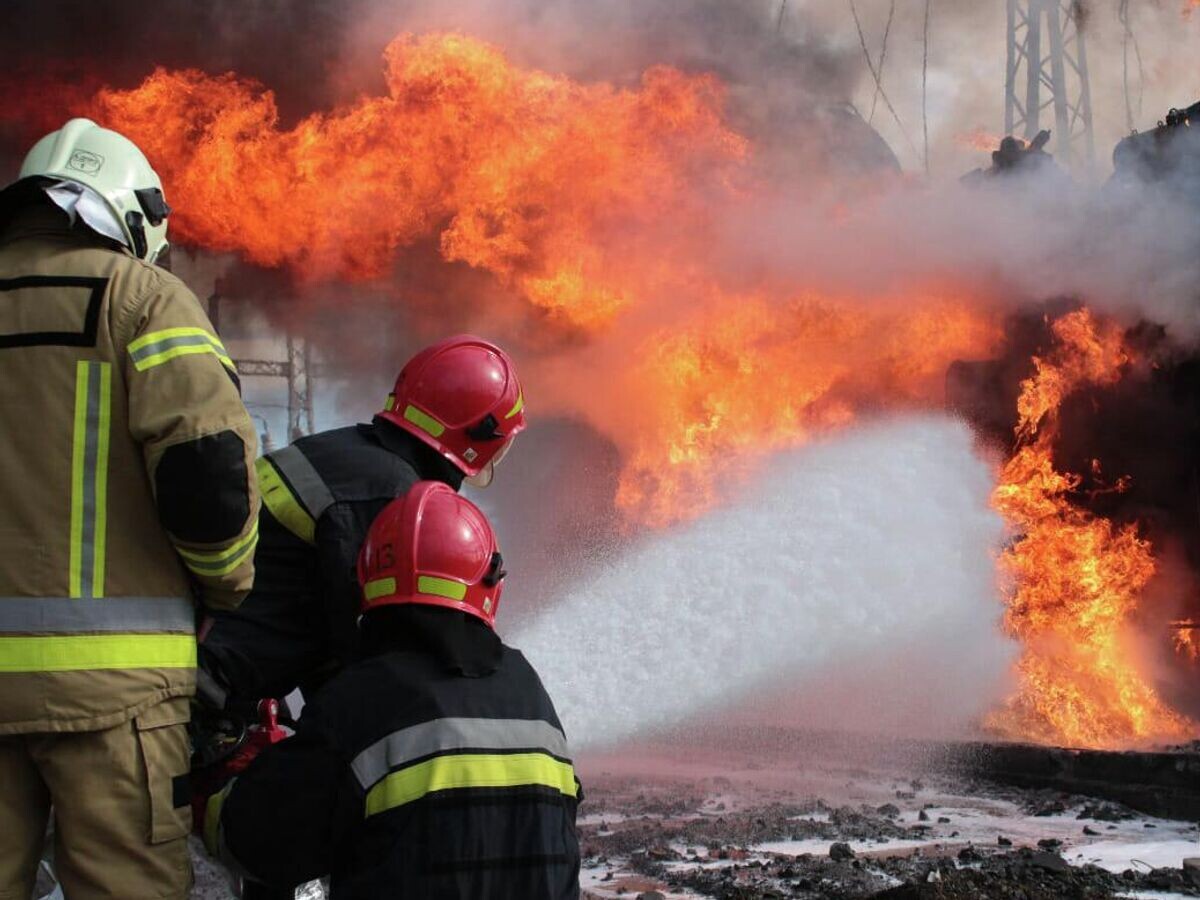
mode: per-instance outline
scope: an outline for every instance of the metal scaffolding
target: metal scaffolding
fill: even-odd
[[[1094,164],[1095,154],[1090,84],[1088,72],[1082,6],[1079,0],[1008,0],[1008,57],[1006,81],[1005,133],[1030,140],[1042,130],[1041,113],[1052,106],[1054,111],[1054,153],[1067,166],[1090,172]]]
[[[289,333],[286,337],[286,360],[276,360],[234,358],[239,376],[279,377],[287,380],[287,443],[316,431],[313,407],[313,397],[316,379],[310,346],[306,340]],[[215,291],[209,298],[209,315],[215,329],[220,332],[220,296]]]

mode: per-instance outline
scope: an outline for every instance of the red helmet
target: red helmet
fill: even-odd
[[[357,571],[363,594],[363,612],[387,605],[422,604],[446,607],[476,616],[493,628],[505,573],[493,530],[485,516],[475,505],[441,482],[418,482],[406,495],[391,502],[373,522],[358,558]]]
[[[479,474],[525,425],[524,398],[511,358],[497,346],[471,335],[452,337],[423,349],[404,366],[380,416],[404,429],[443,455],[471,478]]]

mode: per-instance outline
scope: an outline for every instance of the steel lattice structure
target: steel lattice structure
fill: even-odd
[[[1065,165],[1091,171],[1095,155],[1091,97],[1081,3],[1077,0],[1007,0],[1008,38],[1005,119],[1005,134],[1032,139],[1043,127],[1042,112],[1052,107],[1054,112],[1054,153]]]

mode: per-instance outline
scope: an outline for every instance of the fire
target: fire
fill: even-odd
[[[699,515],[719,501],[717,483],[745,472],[767,453],[809,442],[815,435],[852,423],[866,409],[939,406],[947,367],[954,359],[986,353],[998,339],[998,326],[964,298],[946,298],[934,293],[880,306],[805,294],[780,305],[759,296],[732,298],[712,315],[683,330],[673,328],[649,335],[637,355],[641,362],[629,376],[647,405],[621,477],[617,502],[634,520],[659,526]]]
[[[706,264],[712,197],[735,203],[771,187],[752,182],[750,142],[726,125],[720,81],[662,66],[649,69],[634,88],[589,84],[516,66],[491,45],[459,34],[397,37],[385,52],[386,93],[282,128],[272,92],[236,76],[158,69],[133,91],[101,90],[90,112],[141,144],[169,187],[173,233],[185,242],[218,251],[238,251],[261,266],[288,266],[305,279],[389,280],[397,248],[434,240],[443,259],[482,269],[548,316],[588,335],[612,326],[619,315],[668,297],[697,297],[686,305],[714,311],[644,339],[625,394],[646,399],[647,420],[627,451],[617,504],[634,523],[659,525],[700,515],[717,500],[715,484],[764,452],[805,442],[813,433],[849,422],[868,405],[939,405],[945,368],[954,358],[985,353],[999,335],[989,316],[932,295],[898,298],[891,313],[869,312],[866,301],[804,296],[795,285],[729,290]]]
[[[982,127],[977,127],[969,131],[960,133],[953,137],[956,144],[981,152],[988,152],[996,150],[1000,145],[1002,138],[989,132]]]
[[[1177,653],[1194,662],[1200,662],[1200,622],[1192,621],[1178,621],[1170,624],[1174,631],[1174,644]]]
[[[697,181],[686,174],[703,171],[716,181],[730,177],[749,152],[747,142],[722,123],[722,88],[715,78],[658,66],[647,71],[635,88],[620,89],[517,68],[495,46],[457,34],[396,38],[385,51],[387,96],[364,97],[346,108],[311,115],[289,129],[281,128],[273,92],[234,76],[158,69],[135,90],[99,92],[91,113],[142,146],[170,188],[173,233],[183,241],[219,251],[240,251],[251,261],[268,267],[289,266],[306,279],[368,280],[390,275],[397,248],[435,237],[443,258],[488,271],[531,303],[571,324],[592,328],[604,325],[637,294],[645,273],[605,264],[621,247],[620,236],[666,212],[682,222],[697,211]]]
[[[1057,471],[1052,463],[1058,411],[1065,397],[1083,387],[1115,384],[1131,361],[1119,327],[1098,322],[1086,309],[1060,317],[1051,327],[1057,344],[1049,356],[1035,359],[1035,374],[1023,383],[1018,407],[1017,450],[1004,467],[992,500],[1018,535],[1002,555],[1000,566],[1013,583],[1005,618],[1006,629],[1024,643],[1018,666],[1019,692],[989,718],[991,729],[1013,738],[1091,747],[1121,746],[1157,739],[1187,738],[1196,727],[1166,706],[1136,667],[1128,642],[1127,623],[1156,567],[1152,549],[1134,525],[1117,526],[1074,505],[1070,497],[1082,481],[1079,475]]]
[[[391,283],[398,250],[420,244],[442,260],[483,271],[573,341],[616,330],[625,318],[656,325],[635,331],[608,389],[575,401],[574,414],[608,401],[621,404],[603,417],[624,456],[616,503],[630,522],[659,527],[696,517],[725,499],[720,485],[737,481],[772,451],[793,447],[880,410],[942,407],[946,368],[955,360],[987,358],[1003,337],[986,297],[949,285],[904,286],[890,297],[839,296],[743,276],[732,287],[710,260],[712,199],[749,206],[773,186],[756,183],[752,143],[727,123],[720,80],[656,66],[631,87],[591,83],[518,67],[491,44],[459,35],[398,36],[385,52],[385,92],[283,126],[271,90],[233,75],[158,69],[134,90],[104,90],[70,108],[125,133],[143,147],[168,186],[174,239],[215,251],[234,251],[264,267],[289,267],[303,284],[335,280]],[[1126,643],[1128,622],[1156,568],[1152,548],[1133,526],[1116,526],[1071,502],[1082,479],[1053,467],[1058,409],[1072,391],[1116,382],[1131,360],[1119,331],[1080,310],[1053,323],[1057,345],[1022,386],[1016,451],[1004,468],[992,501],[1018,534],[999,562],[1013,586],[1004,624],[1024,644],[1019,693],[989,720],[993,730],[1017,738],[1102,747],[1187,735],[1196,727],[1166,707],[1138,671]],[[959,139],[982,151],[998,147],[999,139],[979,129]],[[685,298],[660,318],[650,314],[664,298]],[[23,117],[40,114],[41,102],[28,104]]]

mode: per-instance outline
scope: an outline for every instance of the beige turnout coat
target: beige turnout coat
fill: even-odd
[[[234,366],[194,295],[171,274],[73,229],[54,210],[28,209],[0,235],[0,734],[97,730],[115,726],[164,700],[194,692],[196,602],[216,607],[234,607],[251,585],[259,503],[254,479],[255,433],[240,397]]]

